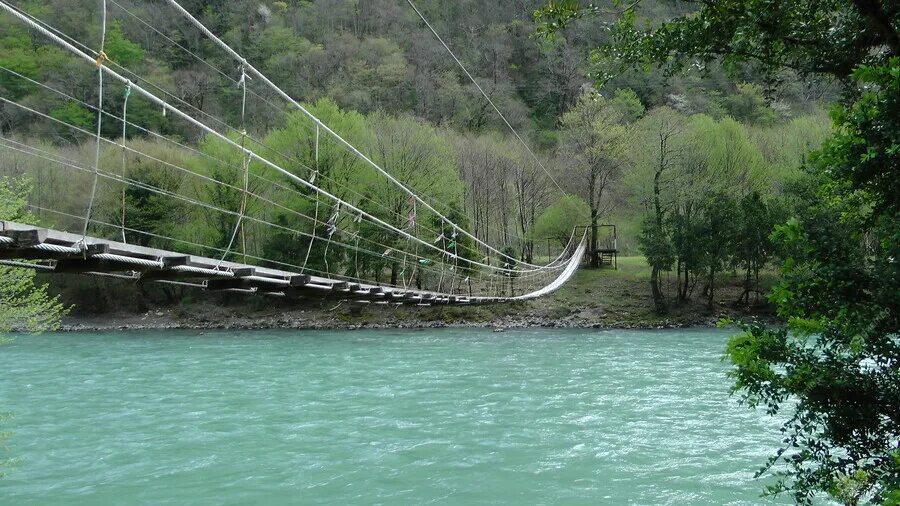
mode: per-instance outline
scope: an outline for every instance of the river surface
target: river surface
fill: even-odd
[[[293,331],[80,333],[17,337],[13,344],[0,348],[0,410],[15,414],[1,428],[12,432],[4,455],[21,459],[0,482],[0,505],[110,504],[593,504],[748,505],[772,502],[758,497],[765,482],[752,474],[778,444],[778,422],[739,405],[728,393],[727,364],[721,361],[728,331],[704,330],[645,331],[529,330],[496,333],[480,330],[313,332]]]

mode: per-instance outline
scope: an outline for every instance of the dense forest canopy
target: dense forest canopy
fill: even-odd
[[[694,146],[745,144],[755,180],[731,170],[729,177],[743,178],[739,185],[776,193],[795,176],[797,163],[829,130],[822,108],[832,89],[826,82],[787,75],[774,93],[753,72],[708,66],[700,74],[666,79],[662,70],[624,72],[596,88],[596,69],[585,56],[608,36],[606,27],[614,15],[580,19],[549,40],[535,35],[534,11],[543,5],[540,1],[505,0],[496,2],[421,2],[417,4],[512,124],[535,149],[566,192],[589,204],[594,221],[617,221],[622,227],[621,247],[636,252],[637,226],[648,205],[647,148],[634,140],[652,136],[652,118],[664,110],[679,116],[679,122],[696,126]],[[460,184],[416,188],[433,199],[460,210],[481,239],[513,249],[523,260],[553,250],[534,252],[534,239],[543,244],[534,227],[544,210],[564,197],[515,140],[501,120],[405,2],[390,0],[184,2],[185,7],[294,97],[329,111],[339,133],[362,144],[393,171],[405,171],[397,155],[385,152],[384,126],[413,129],[422,121],[434,127],[433,153],[447,162]],[[309,166],[311,130],[297,131],[277,99],[259,83],[250,84],[245,116],[241,114],[239,67],[165,3],[110,0],[106,53],[113,63],[144,77],[149,89],[181,101],[205,119],[243,125],[254,137],[288,149]],[[91,69],[9,16],[4,16],[0,55],[0,87],[7,98],[36,107],[56,119],[91,131],[96,125],[97,80]],[[14,1],[14,5],[92,48],[100,44],[100,5],[99,1]],[[0,109],[0,127],[7,136],[47,140],[57,149],[86,155],[83,136],[57,124],[33,120],[30,112],[5,104]],[[133,95],[128,105],[128,118],[142,127],[205,149],[215,149],[198,131],[160,113],[157,107]],[[695,8],[685,2],[643,2],[638,12],[649,20],[667,19]],[[333,159],[319,164],[332,165],[333,177],[359,182],[355,192],[376,194],[352,168],[352,161]],[[732,126],[733,138],[714,140],[697,138],[704,121]],[[149,178],[172,190],[183,190],[180,178],[136,167],[135,178]],[[107,88],[104,109],[115,116],[121,115],[125,90]],[[111,119],[102,125],[103,134],[112,140],[122,136],[121,123]],[[593,141],[591,131],[605,137],[606,147],[589,153],[582,141]],[[721,173],[720,165],[732,163],[709,151],[709,173]],[[52,175],[41,173],[34,192],[53,191]],[[208,235],[225,235],[230,224],[205,221]],[[125,136],[153,144],[152,135],[130,126]],[[169,208],[145,217],[166,227]],[[182,161],[183,155],[156,148],[160,159]],[[68,99],[25,80],[23,76],[63,92]],[[427,179],[413,172],[406,177],[413,187]],[[129,207],[149,207],[137,195]],[[307,141],[294,143],[291,136],[306,136]],[[223,204],[236,196],[221,195]]]

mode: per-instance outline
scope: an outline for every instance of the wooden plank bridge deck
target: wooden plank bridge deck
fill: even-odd
[[[8,221],[0,221],[0,264],[34,269],[50,273],[72,273],[112,277],[141,282],[158,282],[192,287],[210,291],[223,291],[297,298],[330,298],[376,304],[435,305],[469,305],[506,302],[534,298],[552,291],[562,285],[574,271],[570,264],[556,281],[536,292],[514,297],[495,297],[447,294],[430,291],[352,282],[172,252],[59,231]],[[582,245],[577,255],[584,254]]]
[[[478,304],[502,302],[510,298],[454,295],[420,290],[351,282],[191,255],[187,255],[129,244],[90,237],[82,239],[81,235],[36,227],[8,221],[0,221],[0,261],[5,265],[31,268],[50,273],[73,273],[113,277],[143,282],[148,281],[188,286],[211,291],[225,291],[302,298],[335,298],[343,300],[356,300],[364,303],[428,305],[439,304]],[[33,263],[25,260],[42,260],[47,262]]]

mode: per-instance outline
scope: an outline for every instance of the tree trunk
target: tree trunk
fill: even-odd
[[[659,276],[660,270],[658,267],[654,266],[651,271],[651,275],[650,282],[652,295],[657,312],[662,312],[665,308],[664,300],[659,283]]]
[[[748,259],[745,272],[744,289],[742,294],[738,301],[739,304],[743,304],[745,303],[748,307],[750,304],[750,294],[753,290],[752,271],[752,261]]]
[[[710,269],[709,280],[707,298],[707,308],[712,310],[714,306],[714,293],[715,281],[716,269],[712,268]]]
[[[591,253],[590,266],[593,268],[599,268],[599,257],[597,253],[598,249],[598,209],[591,209]]]

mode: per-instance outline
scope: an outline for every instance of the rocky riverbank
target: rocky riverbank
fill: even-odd
[[[135,293],[133,287],[120,287],[116,297],[110,297],[102,304],[88,292],[64,293],[64,300],[76,307],[72,315],[64,320],[62,329],[70,331],[137,329],[352,329],[470,327],[475,328],[630,328],[649,329],[715,325],[720,318],[772,318],[770,307],[763,303],[749,307],[734,305],[742,290],[739,277],[728,279],[717,290],[713,308],[709,309],[699,296],[684,302],[671,302],[664,314],[657,313],[649,293],[645,265],[620,262],[620,270],[582,270],[563,288],[547,297],[532,302],[478,306],[444,306],[418,307],[365,305],[352,302],[304,300],[290,302],[258,296],[232,297],[206,293],[177,292],[165,300]],[[110,285],[105,284],[103,294],[109,293]]]
[[[497,330],[531,328],[614,328],[655,329],[712,326],[718,321],[718,317],[707,317],[694,320],[668,320],[641,322],[626,320],[617,321],[607,319],[596,321],[575,318],[557,319],[536,317],[532,315],[521,317],[508,316],[478,321],[454,320],[446,321],[440,320],[409,318],[394,322],[378,321],[348,321],[338,317],[301,311],[285,313],[277,316],[241,317],[227,317],[212,321],[205,319],[183,319],[165,311],[152,311],[142,315],[107,315],[100,317],[70,317],[65,320],[60,331],[101,331],[124,330],[179,329],[192,330],[257,329],[337,330],[435,328],[489,328]]]

